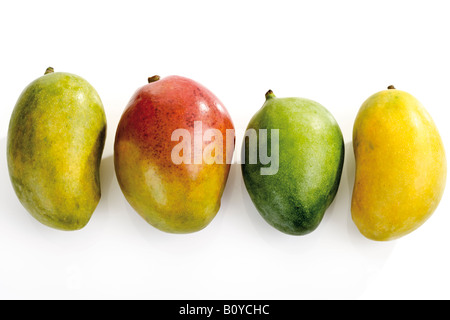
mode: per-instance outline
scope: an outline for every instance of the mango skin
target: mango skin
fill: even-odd
[[[75,230],[83,228],[88,222],[98,203],[101,195],[99,173],[99,169],[106,136],[106,118],[101,100],[97,92],[87,81],[76,75],[59,72],[46,74],[28,85],[19,97],[11,116],[7,139],[7,162],[12,185],[19,200],[32,216],[45,225],[59,230]]]
[[[368,98],[361,107],[354,122],[353,143],[356,167],[355,180],[351,206],[352,218],[361,233],[369,239],[383,241],[397,239],[415,230],[429,218],[437,207],[444,192],[447,169],[444,147],[438,131],[431,117],[418,100],[408,93],[400,90],[388,89],[377,93]]]
[[[312,100],[301,98],[276,98],[270,90],[266,96],[266,101],[260,110],[253,116],[248,125],[247,130],[256,129],[259,144],[259,129],[267,129],[267,137],[271,138],[271,129],[279,129],[279,171],[273,175],[261,175],[260,168],[270,166],[261,164],[259,157],[257,164],[250,164],[248,156],[241,166],[242,174],[246,188],[253,203],[266,222],[281,232],[292,235],[305,235],[314,231],[319,225],[323,218],[325,212],[334,199],[340,183],[345,153],[344,143],[342,133],[338,124],[330,112],[320,104]],[[250,145],[243,140],[243,153],[248,154]],[[271,154],[272,142],[268,139],[267,146],[268,154]]]
[[[221,144],[218,148],[224,163],[207,164],[204,160],[197,164],[193,161],[189,164],[184,163],[176,164],[172,161],[172,150],[180,141],[171,141],[172,133],[178,129],[188,130],[194,144],[194,123],[201,120],[203,132],[209,129],[219,130],[225,143],[227,130],[234,130],[234,125],[228,112],[218,98],[204,86],[188,78],[172,75],[147,84],[138,89],[131,98],[123,113],[117,128],[114,146],[114,160],[116,175],[121,189],[128,202],[145,221],[154,227],[167,233],[182,234],[197,232],[207,227],[219,211],[231,164],[226,162],[227,150]],[[205,140],[200,145],[202,152],[213,142]],[[234,147],[233,140],[233,148],[227,158],[232,159]]]

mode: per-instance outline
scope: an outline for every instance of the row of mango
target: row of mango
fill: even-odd
[[[153,76],[131,98],[122,115],[117,127],[114,144],[114,166],[119,185],[129,204],[151,225],[163,231],[173,233],[192,233],[205,228],[217,214],[228,177],[235,145],[234,124],[226,108],[212,92],[193,80],[178,76],[165,77]],[[71,73],[57,72],[48,67],[44,75],[31,82],[22,92],[12,112],[7,136],[7,162],[12,185],[19,200],[29,213],[44,225],[61,230],[79,230],[88,223],[101,198],[100,167],[105,142],[107,121],[104,108],[98,93],[85,79]],[[390,86],[385,90],[373,94],[361,106],[354,122],[353,145],[356,167],[354,186],[351,203],[352,220],[364,236],[374,240],[390,240],[399,238],[417,229],[432,215],[442,198],[446,180],[446,160],[442,140],[432,119],[420,102],[410,94]],[[242,142],[240,166],[245,186],[257,210],[268,223],[279,231],[293,235],[305,235],[315,230],[335,197],[340,184],[345,154],[343,135],[333,115],[323,105],[311,100],[297,97],[279,98],[269,89],[264,104],[250,120]]]

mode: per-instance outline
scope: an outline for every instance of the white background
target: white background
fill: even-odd
[[[445,1],[317,1],[80,1],[1,1],[0,9],[0,298],[51,299],[356,299],[450,299],[450,242],[449,187],[433,216],[418,230],[396,241],[379,243],[363,238],[351,220],[350,203],[355,168],[351,140],[353,122],[359,108],[365,99],[391,84],[416,96],[425,106],[434,119],[447,149],[450,153],[449,99],[450,85],[450,3]],[[263,105],[265,92],[271,88],[278,97],[299,96],[318,101],[332,112],[342,129],[346,145],[346,157],[339,192],[317,230],[302,237],[285,235],[269,226],[256,211],[245,189],[238,164],[233,164],[219,214],[205,230],[189,235],[166,234],[150,226],[129,206],[121,192],[115,176],[112,157],[115,131],[122,112],[132,94],[153,74],[186,76],[203,84],[218,96],[230,112],[236,127],[238,148],[249,119]],[[80,231],[66,232],[51,229],[34,220],[19,203],[10,183],[6,163],[6,135],[10,116],[19,94],[28,83],[42,75],[48,66],[85,77],[97,90],[103,100],[108,122],[107,138],[101,168],[102,198],[88,225]]]

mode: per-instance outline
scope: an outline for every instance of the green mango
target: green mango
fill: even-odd
[[[335,198],[341,178],[344,158],[344,143],[342,133],[338,124],[330,112],[317,102],[301,98],[277,98],[270,89],[266,96],[265,103],[249,122],[243,143],[242,152],[241,169],[246,188],[255,206],[263,218],[271,225],[282,232],[293,235],[305,235],[316,229],[320,223],[326,210]]]
[[[53,72],[53,68],[48,68],[45,75],[30,83],[20,95],[11,116],[7,139],[7,159],[10,178],[17,197],[30,214],[43,224],[60,230],[75,230],[83,228],[88,222],[99,201],[101,195],[99,169],[106,136],[106,118],[102,102],[96,90],[84,79],[74,74],[58,72]]]

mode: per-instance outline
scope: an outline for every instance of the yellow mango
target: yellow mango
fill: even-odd
[[[353,144],[356,166],[355,179],[351,207],[352,218],[361,233],[367,238],[380,241],[397,239],[415,230],[430,217],[437,207],[444,192],[447,168],[444,147],[438,131],[430,115],[418,100],[410,94],[390,86],[388,89],[377,93],[368,98],[362,105],[355,120],[353,130]]]

